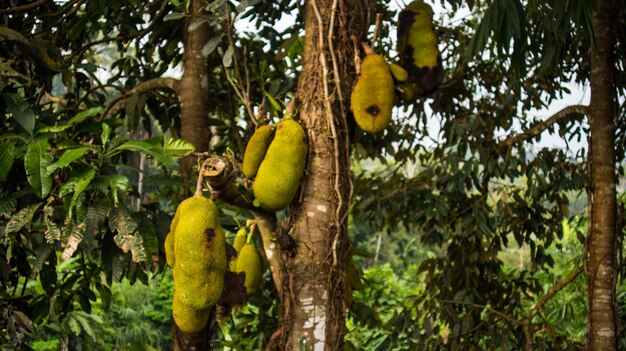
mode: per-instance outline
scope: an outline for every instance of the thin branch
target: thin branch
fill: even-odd
[[[24,12],[40,6],[51,0],[39,0],[37,1],[32,3],[14,7],[10,8],[0,9],[0,15],[11,14],[15,13]]]
[[[491,308],[491,307],[473,303],[468,301],[445,300],[437,300],[438,302],[452,304],[460,305],[464,305],[477,308],[482,309],[494,314],[507,321],[515,325],[519,325],[520,321],[517,320],[498,310]]]
[[[508,137],[497,144],[500,146],[505,147],[509,147],[539,135],[545,130],[554,124],[562,120],[570,117],[574,115],[583,115],[588,116],[589,112],[588,106],[580,105],[571,105],[573,106],[568,106],[559,111],[552,116],[528,129],[528,130],[520,134]]]
[[[381,21],[382,17],[382,13],[377,13],[376,16],[374,29],[372,39],[372,48],[374,48],[376,44],[377,39],[379,30],[380,30]]]
[[[112,117],[125,107],[126,101],[130,96],[137,94],[143,94],[152,90],[159,89],[168,89],[177,93],[179,81],[178,79],[167,77],[158,77],[160,78],[155,78],[142,82],[122,95],[112,102],[102,115],[102,119],[107,119]]]
[[[267,212],[260,210],[252,210],[251,212],[255,218],[255,222],[260,233],[263,245],[263,253],[268,263],[273,280],[281,301],[282,299],[282,281],[279,248],[275,240],[274,234],[277,226],[277,219],[275,213],[271,212]]]
[[[526,319],[530,321],[532,320],[541,308],[553,297],[560,291],[575,280],[583,271],[583,266],[578,266],[575,270],[571,272],[564,278],[553,286],[536,304],[532,306],[530,313]]]

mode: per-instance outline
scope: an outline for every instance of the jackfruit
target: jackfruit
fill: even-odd
[[[222,293],[224,276],[227,264],[225,246],[225,236],[219,222],[219,215],[217,207],[211,200],[201,196],[195,196],[183,201],[178,208],[177,221],[174,231],[174,280],[175,290],[174,297],[187,306],[196,310],[204,310],[214,305],[219,299]]]
[[[275,136],[268,149],[264,159],[259,168],[253,184],[253,191],[256,199],[262,208],[269,211],[277,211],[287,207],[296,195],[301,177],[304,171],[307,153],[307,144],[305,131],[296,120],[288,119],[280,122],[276,128]]]
[[[262,279],[262,264],[261,259],[253,244],[251,243],[246,243],[242,248],[237,259],[236,272],[245,272],[245,282],[244,284],[248,295],[253,295],[259,290]]]
[[[244,245],[246,241],[248,232],[246,228],[247,227],[242,227],[237,231],[233,244],[233,246],[237,253],[239,253],[241,249]]]
[[[248,142],[244,155],[242,165],[242,171],[245,177],[252,178],[256,175],[259,167],[265,156],[267,150],[272,140],[274,132],[273,128],[267,124],[257,129]]]
[[[391,118],[394,96],[394,85],[389,66],[383,57],[376,54],[370,53],[364,58],[361,69],[361,74],[356,83],[351,96],[351,108],[355,119],[360,128],[369,133],[376,133],[381,131],[389,125]]]
[[[173,240],[174,234],[171,232],[167,234],[164,245],[167,265],[168,264],[170,267],[174,267],[175,262],[174,253],[174,238]]]
[[[177,326],[185,333],[193,333],[201,331],[207,324],[210,313],[210,308],[199,310],[195,309],[184,303],[175,295],[173,301],[173,306],[172,308],[173,316]]]
[[[397,36],[397,48],[400,58],[400,64],[408,73],[408,82],[412,85],[418,96],[428,94],[436,90],[440,84],[443,78],[443,74],[440,53],[438,47],[438,39],[432,25],[433,13],[432,8],[421,0],[415,0],[400,12],[398,19]]]
[[[390,66],[390,70],[393,77],[397,82],[405,82],[408,78],[408,73],[405,69],[398,65],[393,63],[392,63],[388,66]]]

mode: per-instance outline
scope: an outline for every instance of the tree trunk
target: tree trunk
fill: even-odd
[[[596,47],[591,49],[591,81],[590,122],[591,139],[590,152],[591,164],[590,231],[587,274],[590,303],[588,345],[588,350],[616,350],[618,337],[615,285],[616,274],[615,270],[616,258],[616,172],[614,106],[613,54],[614,44],[612,0],[599,0],[597,11],[594,17],[594,25],[596,33]]]
[[[207,4],[207,0],[191,0],[189,11],[185,24],[183,68],[183,75],[179,87],[179,96],[181,115],[181,138],[195,146],[196,152],[203,152],[208,150],[210,136],[208,120],[209,100],[208,82],[209,72],[208,58],[202,55],[202,49],[211,37],[211,29],[207,23],[203,23],[192,30],[189,29],[191,23],[205,12],[204,8]],[[186,157],[181,164],[181,173],[186,176],[192,176],[194,163],[196,159],[192,157]]]
[[[368,5],[365,0],[307,0],[304,8],[305,38],[302,73],[299,78],[297,94],[301,123],[307,132],[309,149],[307,167],[302,181],[300,199],[296,200],[288,217],[289,233],[297,243],[293,252],[283,252],[282,293],[281,350],[341,350],[343,345],[345,309],[344,300],[344,275],[349,243],[347,232],[347,214],[351,192],[349,165],[349,98],[355,77],[354,59],[357,54],[353,50],[365,36],[368,23]]]
[[[211,29],[206,22],[192,30],[188,29],[191,23],[205,12],[204,8],[207,4],[207,0],[190,0],[189,13],[185,22],[183,69],[183,75],[178,87],[181,115],[181,129],[180,134],[182,138],[194,146],[196,152],[203,152],[208,150],[210,136],[208,120],[209,102],[208,80],[209,74],[208,58],[202,55],[202,49],[211,37]],[[192,350],[203,351],[210,350],[211,325],[214,318],[213,312],[206,327],[201,332],[189,334],[180,330],[172,318],[173,330],[173,350]],[[196,161],[196,157],[185,157],[181,163],[181,173],[187,177],[194,177],[193,167]]]

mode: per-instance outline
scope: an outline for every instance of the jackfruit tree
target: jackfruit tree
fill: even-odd
[[[146,283],[173,269],[174,291],[162,308],[172,315],[157,327],[173,337],[154,348],[179,350],[220,348],[300,350],[385,349],[583,349],[585,333],[572,333],[563,325],[588,319],[552,302],[586,277],[589,288],[589,349],[616,349],[623,310],[617,308],[624,267],[615,262],[624,218],[616,192],[616,165],[624,161],[624,1],[415,1],[405,4],[369,0],[241,1],[207,0],[87,1],[11,0],[0,5],[0,112],[5,117],[0,132],[0,344],[33,349],[33,342],[58,342],[59,349],[136,349],[134,344],[102,345],[99,337],[111,334],[111,324],[99,323],[101,307],[112,303],[111,287],[126,278],[131,284]],[[408,267],[406,284],[415,284],[416,295],[398,300],[398,309],[384,321],[373,312],[390,301],[384,296],[368,301],[367,269],[360,257],[351,257],[355,247],[395,242],[394,231],[402,230],[412,239],[397,246],[434,248],[424,258],[398,254],[395,260]],[[537,112],[564,100],[573,83],[591,84],[591,102],[568,106],[543,119]],[[563,263],[555,252],[564,252],[562,222],[582,218],[572,236],[580,238],[576,260]],[[589,232],[584,210],[574,213],[571,198],[590,198]],[[513,249],[525,254],[519,265],[507,265],[503,257]],[[561,150],[542,143],[555,138],[566,143]],[[574,147],[589,134],[591,144]],[[371,331],[355,337],[355,327]],[[566,266],[566,274],[556,274],[555,267]],[[367,344],[365,335],[380,337]],[[360,48],[366,42],[374,53]]]

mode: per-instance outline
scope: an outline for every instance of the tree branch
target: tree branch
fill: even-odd
[[[582,265],[571,272],[564,278],[553,286],[551,290],[542,297],[536,304],[532,306],[530,313],[526,319],[530,321],[546,303],[560,291],[575,280],[583,271]]]
[[[50,0],[39,0],[32,3],[14,7],[10,8],[0,9],[0,15],[11,14],[15,13],[24,12],[32,9],[42,5],[49,1]]]
[[[524,132],[507,138],[498,143],[499,146],[506,147],[510,147],[516,144],[539,135],[545,130],[554,124],[573,115],[581,115],[588,116],[589,113],[588,106],[580,105],[571,105],[573,106],[568,106],[562,109],[547,119],[535,125]]]
[[[119,97],[112,102],[102,115],[102,119],[107,119],[112,117],[125,107],[126,101],[130,96],[137,94],[143,94],[152,90],[159,89],[168,89],[178,93],[178,88],[179,80],[174,78],[164,77],[158,77],[160,78],[155,78],[142,82]]]

